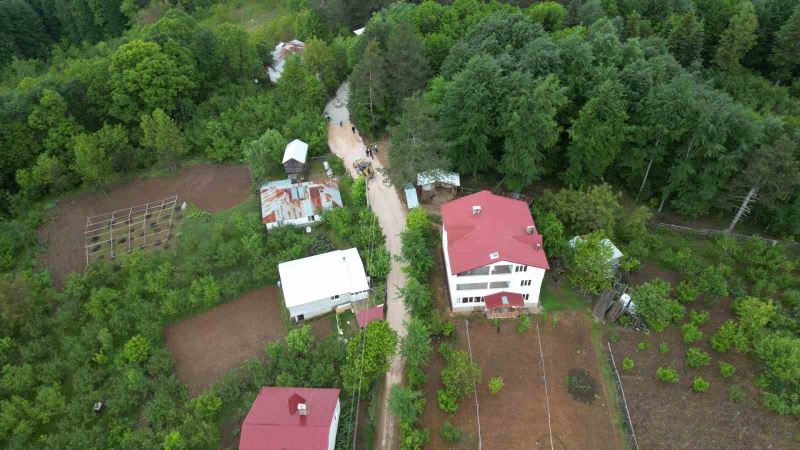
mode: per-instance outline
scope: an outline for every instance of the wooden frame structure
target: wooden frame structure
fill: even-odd
[[[171,236],[173,214],[177,205],[177,195],[153,202],[94,216],[88,217],[84,233],[84,249],[87,268],[91,260],[107,258],[113,260],[118,256],[129,253],[135,249],[143,249],[166,242]]]

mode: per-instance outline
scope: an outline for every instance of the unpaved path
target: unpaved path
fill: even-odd
[[[394,256],[399,256],[401,252],[400,234],[405,226],[405,210],[394,187],[383,182],[383,175],[379,172],[383,167],[378,159],[373,159],[373,167],[377,169],[374,178],[368,182],[368,201],[378,219],[386,238],[386,249]],[[355,174],[352,165],[353,161],[365,156],[365,146],[358,132],[353,133],[346,108],[347,96],[347,83],[338,88],[337,95],[326,107],[326,111],[332,118],[328,136],[328,142],[332,152],[343,158],[345,165]],[[394,444],[396,437],[396,422],[388,413],[388,388],[394,384],[402,382],[403,372],[403,360],[396,355],[386,376],[381,405],[377,427],[377,437],[378,449],[392,449],[398,447]],[[387,279],[387,322],[402,338],[406,334],[405,323],[408,319],[402,300],[398,296],[398,289],[406,284],[406,275],[401,270],[399,264],[394,263]]]

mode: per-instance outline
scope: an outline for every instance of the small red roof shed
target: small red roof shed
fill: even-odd
[[[493,309],[501,307],[524,307],[524,301],[521,294],[502,291],[484,297],[485,305],[486,309]]]
[[[240,450],[277,450],[290,449],[307,450],[328,448],[330,428],[336,412],[340,389],[280,387],[262,387],[258,395],[242,425],[239,447]],[[305,404],[306,415],[297,407]]]
[[[356,317],[359,328],[365,328],[370,322],[378,320],[384,320],[384,305],[382,304],[375,307],[363,310],[357,312]]]

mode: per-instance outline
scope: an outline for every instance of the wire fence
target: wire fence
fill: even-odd
[[[626,399],[621,378],[616,365],[615,360],[611,347],[610,342],[608,342],[609,358],[613,372],[615,376],[616,386],[621,409],[623,414],[623,423],[628,431],[627,436],[635,448],[639,450],[639,445],[635,433],[630,413]]]
[[[740,241],[746,241],[752,239],[759,239],[773,246],[779,244],[785,247],[800,250],[800,243],[796,242],[783,241],[775,239],[770,239],[755,235],[747,235],[720,230],[700,228],[695,228],[660,222],[648,225],[654,228],[663,229],[680,233],[692,234],[698,236],[716,237],[717,236],[728,236]]]
[[[525,201],[529,205],[533,204],[533,197],[529,195],[516,192],[511,192],[505,191],[495,188],[490,189],[494,194],[510,198],[517,200]],[[464,187],[459,186],[455,187],[455,197],[461,197],[472,194],[478,192],[482,190],[466,188]]]

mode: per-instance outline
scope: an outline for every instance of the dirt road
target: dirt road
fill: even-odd
[[[377,158],[372,160],[373,167],[377,169],[375,177],[368,184],[368,200],[371,208],[377,216],[386,238],[386,248],[394,257],[401,254],[400,234],[405,226],[405,210],[394,188],[383,183],[383,177],[379,170],[383,168]],[[365,147],[358,132],[353,133],[346,108],[347,96],[347,85],[343,84],[337,92],[337,96],[326,106],[326,111],[332,118],[328,136],[328,142],[332,152],[343,158],[345,165],[352,170],[352,161],[365,156]],[[399,264],[394,262],[387,280],[387,322],[402,338],[406,334],[405,323],[408,319],[402,300],[397,297],[398,289],[406,284],[406,275],[402,272]],[[388,413],[387,389],[384,388],[376,433],[378,448],[385,449],[396,448],[395,443],[397,423]],[[385,380],[387,388],[402,381],[403,373],[403,361],[398,355],[393,362]]]

